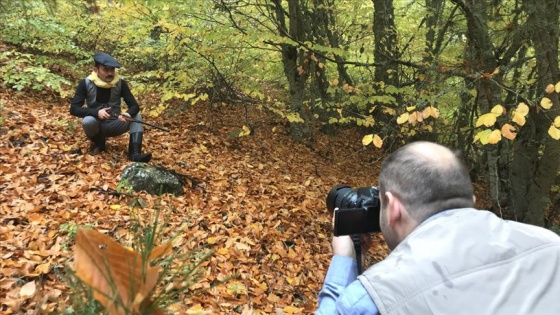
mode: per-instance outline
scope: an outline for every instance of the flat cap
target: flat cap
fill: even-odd
[[[108,54],[106,53],[97,53],[93,55],[93,57],[95,62],[100,64],[106,67],[120,68],[121,66],[119,62],[114,58]]]

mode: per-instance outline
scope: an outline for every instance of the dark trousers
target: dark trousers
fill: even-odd
[[[101,131],[105,137],[113,137],[121,135],[128,131],[131,133],[143,132],[143,125],[139,123],[133,122],[122,122],[117,119],[111,120],[101,120],[95,117],[91,116],[86,116],[82,121],[82,126],[86,135],[91,138],[96,135]],[[131,118],[141,121],[142,120],[140,113]]]

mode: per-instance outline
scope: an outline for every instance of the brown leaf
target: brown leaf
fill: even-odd
[[[83,281],[94,288],[94,298],[100,302],[111,314],[126,314],[132,310],[140,312],[143,304],[158,281],[159,267],[148,267],[148,262],[143,263],[141,255],[127,249],[107,236],[94,230],[84,229],[79,229],[76,236],[75,267],[76,275]]]
[[[33,296],[35,296],[34,295],[36,291],[36,285],[34,281],[31,281],[22,286],[19,292],[19,296],[24,299],[27,299]]]

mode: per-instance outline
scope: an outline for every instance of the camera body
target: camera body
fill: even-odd
[[[334,216],[334,236],[347,235],[352,235],[376,232],[380,232],[379,215],[380,211],[379,192],[376,187],[360,187],[356,190],[344,185],[337,185],[329,191],[326,200],[327,208]]]

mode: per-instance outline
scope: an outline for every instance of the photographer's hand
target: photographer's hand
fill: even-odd
[[[352,241],[351,237],[346,235],[347,236],[334,236],[332,241],[333,253],[334,255],[338,255],[350,257],[354,259],[356,258],[353,241]]]

